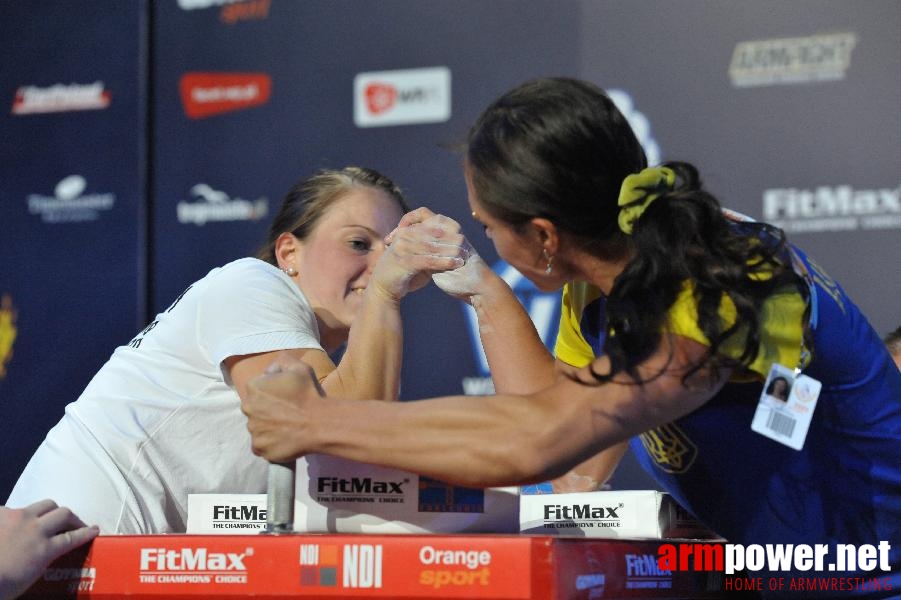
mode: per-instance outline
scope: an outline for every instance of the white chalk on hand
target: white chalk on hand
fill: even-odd
[[[452,270],[433,274],[432,278],[436,285],[445,292],[451,295],[458,296],[467,296],[475,294],[479,284],[479,268],[477,263],[481,262],[480,256],[474,252],[471,252],[462,266]]]

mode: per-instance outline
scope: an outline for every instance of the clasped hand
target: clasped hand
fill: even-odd
[[[464,265],[468,253],[465,238],[460,232],[459,224],[447,217],[433,213],[424,207],[405,214],[397,228],[386,237],[387,248],[374,269],[370,283],[384,295],[394,300],[399,300],[407,294],[426,285],[433,274],[456,269]]]
[[[325,395],[311,367],[286,353],[279,353],[275,361],[264,374],[252,379],[248,385],[248,392],[242,400],[242,411],[248,419],[247,427],[252,437],[252,447],[253,453],[275,463],[288,462],[306,453],[305,442],[311,439],[311,404]]]
[[[488,271],[490,270],[467,239],[460,232],[461,226],[451,218],[437,214],[426,208],[420,208],[405,215],[401,220],[398,226],[387,238],[397,237],[413,232],[422,227],[433,227],[444,231],[447,240],[452,240],[458,249],[455,257],[463,260],[456,260],[450,268],[433,269],[431,276],[436,285],[446,293],[457,298],[468,301],[472,296],[477,295]],[[421,275],[416,281],[418,285],[424,285],[427,281]]]

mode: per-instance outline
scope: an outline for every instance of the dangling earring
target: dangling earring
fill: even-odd
[[[293,266],[289,266],[287,267],[282,269],[283,272],[290,277],[297,275],[297,272]]]
[[[545,270],[545,275],[551,275],[553,267],[552,264],[554,256],[549,255],[547,249],[543,249],[543,255],[547,262]]]

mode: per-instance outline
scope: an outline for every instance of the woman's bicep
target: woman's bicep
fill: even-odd
[[[279,359],[279,355],[287,355],[290,360],[301,360],[312,368],[320,381],[335,369],[335,365],[329,357],[323,350],[316,348],[306,348],[302,349],[288,349],[262,353],[234,356],[230,356],[223,361],[225,371],[228,375],[234,387],[243,400],[246,396],[247,385],[253,378],[262,374]]]
[[[728,377],[728,372],[701,368],[686,379],[693,366],[701,362],[708,348],[694,341],[680,336],[666,336],[659,349],[637,368],[641,382],[621,372],[609,379],[604,378],[610,371],[610,362],[604,355],[581,369],[561,367],[555,386],[538,393],[558,410],[553,427],[548,427],[547,445],[579,446],[582,460],[652,428],[669,423],[700,407],[717,392]]]
[[[661,425],[669,423],[697,409],[717,393],[728,378],[730,370],[724,369],[716,370],[708,366],[695,367],[703,362],[707,354],[708,347],[692,339],[677,335],[664,335],[657,350],[637,367],[638,380],[622,373],[618,374],[611,381],[600,385],[607,393],[597,395],[593,412],[595,417],[614,426],[618,424],[623,431],[617,433],[617,439],[624,439]],[[592,373],[603,374],[609,372],[609,360],[603,356],[577,374],[578,379],[584,382],[596,381]]]

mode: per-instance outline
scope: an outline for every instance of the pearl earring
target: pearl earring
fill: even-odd
[[[297,272],[293,266],[289,266],[287,267],[282,269],[283,272],[290,277],[297,275]]]

